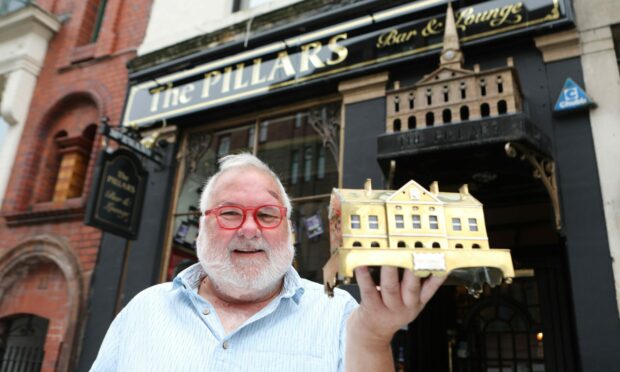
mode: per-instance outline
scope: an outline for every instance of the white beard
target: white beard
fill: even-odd
[[[294,250],[289,238],[280,246],[272,247],[261,237],[247,239],[236,235],[227,246],[220,244],[214,236],[202,230],[197,238],[197,254],[200,263],[216,290],[229,297],[240,300],[254,300],[262,298],[270,294],[278,288],[285,274],[291,266],[294,254]],[[234,264],[230,258],[235,249],[261,249],[266,253],[267,262],[259,262],[253,261],[246,264]]]

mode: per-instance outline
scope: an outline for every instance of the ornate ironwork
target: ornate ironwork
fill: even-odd
[[[320,135],[323,141],[323,146],[328,148],[334,159],[338,169],[340,171],[339,156],[339,149],[340,113],[339,106],[335,105],[329,105],[309,110],[308,115],[308,122],[316,132],[316,133]]]
[[[185,152],[185,177],[196,172],[197,170],[199,161],[203,157],[210,147],[211,143],[213,137],[211,133],[202,132],[204,133],[194,134],[189,137],[187,148]]]
[[[531,164],[534,169],[533,173],[533,177],[541,180],[550,197],[555,219],[556,230],[560,231],[562,227],[562,223],[557,184],[555,169],[555,162],[551,159],[525,146],[511,142],[507,142],[504,147],[506,154],[510,157],[516,158],[518,155],[521,160],[526,160]]]

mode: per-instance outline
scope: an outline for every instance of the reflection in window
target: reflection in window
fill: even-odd
[[[294,150],[291,157],[291,174],[290,176],[291,184],[296,184],[298,183],[299,173],[299,163],[300,159],[299,152],[298,150]]]
[[[351,215],[351,228],[354,229],[359,229],[361,228],[361,224],[360,215]]]
[[[230,135],[228,135],[220,137],[220,139],[217,153],[217,157],[220,158],[228,154],[230,149]]]
[[[320,179],[324,179],[325,177],[325,148],[323,145],[319,145],[318,151],[317,168],[317,178]]]
[[[255,139],[255,128],[253,125],[252,127],[248,129],[248,140],[247,147],[251,149],[252,148],[254,147]]]
[[[415,229],[421,229],[421,216],[419,215],[412,215],[412,227]]]
[[[259,136],[259,140],[260,142],[264,142],[267,141],[268,137],[268,131],[269,123],[268,121],[264,121],[260,123]]]
[[[311,180],[312,172],[312,167],[313,163],[312,158],[313,156],[312,151],[312,147],[309,147],[309,146],[305,148],[304,153],[304,181],[307,182]]]
[[[372,229],[378,229],[379,227],[378,220],[378,216],[374,215],[370,215],[368,216],[369,228]]]

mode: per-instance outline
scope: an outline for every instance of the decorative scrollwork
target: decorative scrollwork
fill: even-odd
[[[338,168],[340,170],[339,159],[339,147],[340,115],[339,106],[335,105],[327,105],[309,110],[308,115],[308,122],[320,137],[322,138],[323,146],[328,148],[331,153]]]
[[[187,148],[185,154],[185,176],[192,174],[196,172],[198,167],[198,163],[200,160],[208,150],[211,144],[212,138],[213,137],[211,133],[198,133],[200,134],[191,135],[188,141]]]

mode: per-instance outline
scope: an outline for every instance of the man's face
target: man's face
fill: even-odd
[[[249,211],[242,226],[236,230],[226,230],[219,226],[215,215],[203,216],[198,242],[198,255],[202,265],[213,284],[229,296],[248,298],[266,291],[271,291],[278,286],[284,274],[288,269],[293,259],[293,249],[290,243],[289,225],[286,216],[278,227],[271,229],[262,229]],[[223,206],[256,207],[267,205],[284,205],[276,181],[265,172],[252,167],[245,167],[227,171],[221,175],[214,186],[209,205],[212,208]]]

